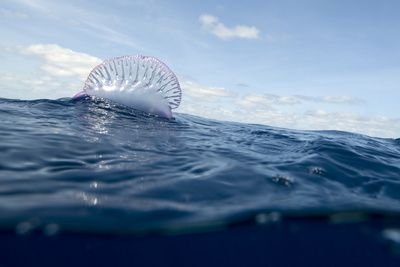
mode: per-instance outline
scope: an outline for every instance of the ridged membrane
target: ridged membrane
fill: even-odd
[[[137,109],[165,117],[172,117],[171,109],[175,109],[180,105],[181,99],[181,89],[177,78],[173,72],[161,61],[153,57],[138,55],[133,56],[124,56],[106,60],[92,70],[87,79],[83,89],[86,94],[106,98]]]

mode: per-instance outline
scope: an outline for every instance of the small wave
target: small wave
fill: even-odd
[[[304,214],[317,210],[325,213],[350,210],[382,212],[400,212],[400,162],[399,139],[384,139],[337,131],[304,131],[276,128],[268,126],[223,122],[177,113],[174,120],[165,119],[102,99],[83,98],[76,100],[66,98],[57,100],[41,100],[27,101],[0,99],[0,152],[0,224],[15,227],[22,222],[30,222],[34,218],[44,225],[54,223],[63,229],[106,231],[156,229],[201,222],[206,223],[236,220],[243,214],[262,211],[286,213],[295,212]]]

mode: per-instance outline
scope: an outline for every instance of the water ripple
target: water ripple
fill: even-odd
[[[178,113],[173,120],[160,119],[107,101],[84,99],[78,101],[69,99],[24,101],[0,99],[0,137],[0,224],[20,228],[34,219],[44,225],[56,225],[58,229],[100,230],[114,231],[162,228],[198,222],[210,222],[231,220],[242,214],[252,212],[291,212],[363,210],[400,212],[400,139],[384,139],[337,131],[298,131],[259,125],[221,122]]]

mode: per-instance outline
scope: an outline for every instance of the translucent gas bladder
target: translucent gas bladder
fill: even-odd
[[[78,94],[74,97],[78,97],[84,94],[97,97],[105,98],[130,107],[159,116],[168,118],[172,117],[172,109],[179,107],[181,100],[181,89],[176,75],[161,61],[153,57],[137,55],[135,56],[124,56],[106,60],[91,71],[86,81],[82,92]]]

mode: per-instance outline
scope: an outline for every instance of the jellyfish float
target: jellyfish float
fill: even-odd
[[[118,57],[106,60],[92,70],[89,75],[85,83],[83,90],[74,96],[73,100],[86,95],[108,99],[117,103],[125,105],[141,111],[153,114],[161,117],[172,118],[172,109],[177,108],[180,104],[182,95],[180,85],[176,76],[163,62],[153,57],[147,56],[138,55],[134,56],[126,56]]]

